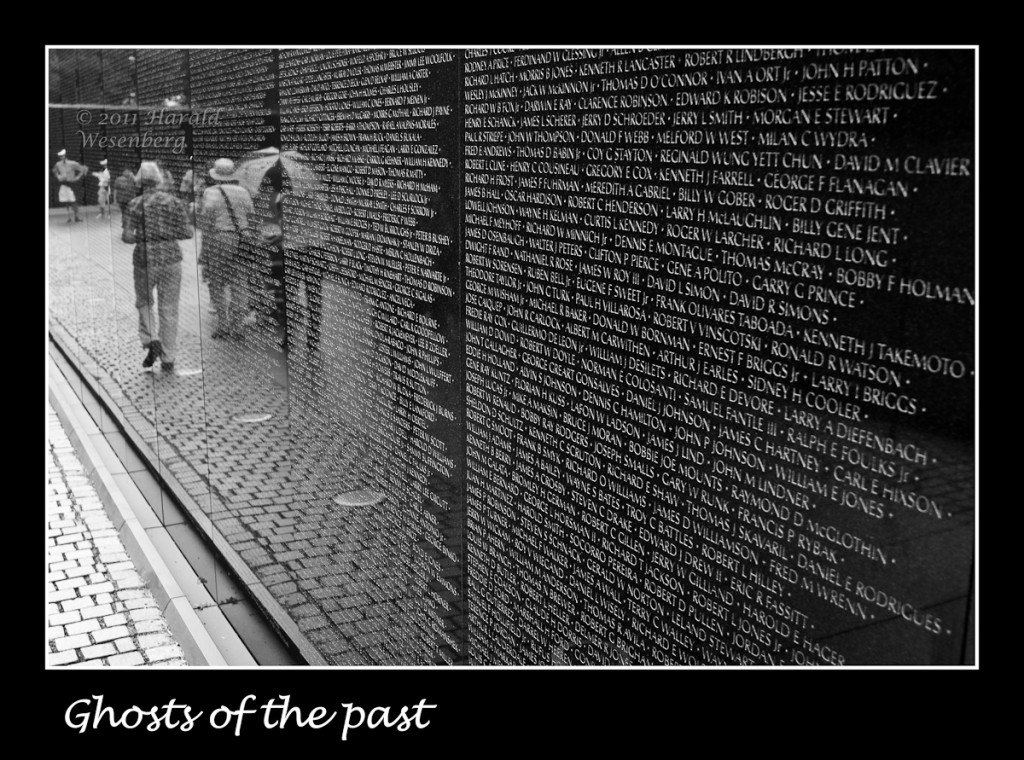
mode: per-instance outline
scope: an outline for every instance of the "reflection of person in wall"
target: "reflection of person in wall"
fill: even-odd
[[[58,200],[65,205],[68,211],[67,216],[67,223],[81,222],[77,199],[71,184],[78,182],[88,173],[88,169],[77,162],[67,159],[67,152],[65,148],[58,152],[59,160],[53,168],[52,173],[60,184],[58,195]]]
[[[128,220],[123,229],[123,242],[134,243],[133,270],[137,309],[139,313],[139,334],[142,347],[148,351],[142,367],[151,367],[159,357],[162,371],[173,372],[178,325],[178,308],[180,297],[182,252],[177,241],[193,237],[184,204],[161,187],[166,177],[155,162],[143,161],[136,177],[143,194],[130,202],[128,210]],[[156,292],[159,337],[154,337],[152,311],[154,290]]]
[[[287,330],[286,310],[284,241],[282,213],[284,196],[280,190],[275,190],[268,199],[268,203],[259,208],[261,218],[257,232],[265,256],[265,260],[270,266],[270,276],[266,284],[272,303],[270,307],[273,320],[280,328]]]
[[[128,207],[130,203],[138,194],[138,190],[133,173],[129,169],[125,169],[122,174],[114,182],[114,193],[116,201],[120,209],[122,217],[122,228],[125,225],[128,218]]]
[[[285,352],[294,346],[295,333],[305,327],[309,355],[316,353],[319,342],[324,231],[316,226],[327,197],[325,187],[299,152],[268,147],[254,152],[245,158],[238,171],[240,182],[253,196],[255,242],[252,271],[261,276],[251,286],[251,293],[257,313],[252,315],[253,320],[262,317],[275,325]],[[305,290],[306,308],[300,307],[299,295]],[[294,299],[294,305],[290,312],[288,302]]]
[[[108,167],[108,159],[103,159],[100,163],[101,167],[101,171],[93,173],[99,183],[98,190],[98,199],[99,211],[98,218],[103,218],[110,213],[110,190],[111,176]]]
[[[287,252],[288,272],[292,287],[296,293],[300,285],[304,288],[306,301],[304,317],[306,321],[306,342],[309,359],[314,356],[319,347],[322,312],[322,288],[324,259],[319,244],[321,239],[316,230],[310,228],[307,220],[311,218],[309,198],[288,191],[287,187],[281,198],[280,216],[283,230],[287,230],[284,236],[284,247]],[[290,333],[288,338],[289,344],[294,339]],[[293,325],[290,329],[294,331],[299,326]],[[307,216],[301,215],[304,209]]]
[[[227,335],[238,336],[247,307],[245,294],[247,290],[243,245],[243,237],[248,229],[254,206],[248,191],[237,184],[234,164],[230,159],[222,158],[217,160],[209,174],[214,183],[203,192],[198,222],[203,235],[199,262],[203,270],[203,277],[208,283],[211,300],[217,314],[217,323],[212,338],[219,339]]]
[[[173,172],[169,169],[163,169],[163,179],[160,188],[173,196],[177,190],[177,184]]]
[[[195,223],[197,210],[196,206],[197,199],[201,199],[205,186],[202,176],[190,167],[185,173],[179,187],[179,196],[186,205],[191,220]]]
[[[262,273],[258,281],[252,284],[252,297],[258,313],[256,318],[276,326],[284,348],[287,343],[287,318],[285,284],[284,237],[282,223],[282,207],[284,195],[284,178],[280,165],[276,165],[264,174],[254,198],[254,220],[255,240],[257,244],[255,267]]]
[[[269,276],[266,287],[271,300],[270,308],[273,321],[282,332],[282,347],[287,351],[291,348],[294,337],[292,333],[300,327],[297,323],[290,323],[287,304],[289,292],[296,297],[299,287],[304,287],[307,305],[305,310],[296,309],[295,315],[307,321],[307,346],[311,354],[318,348],[320,325],[322,276],[319,261],[312,255],[316,238],[304,227],[301,210],[308,202],[308,193],[297,192],[308,180],[296,180],[290,177],[281,163],[277,163],[267,170],[254,201],[257,236],[263,252],[262,258],[265,267],[269,263]]]

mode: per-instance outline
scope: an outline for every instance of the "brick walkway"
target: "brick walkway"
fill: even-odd
[[[48,666],[89,667],[186,667],[180,646],[173,640],[158,605],[130,559],[87,476],[52,406],[47,408],[48,465],[46,510],[47,528],[47,636],[46,661]]]

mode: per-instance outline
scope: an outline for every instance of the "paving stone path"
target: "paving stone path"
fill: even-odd
[[[86,667],[182,667],[187,665],[180,647],[173,638],[158,605],[126,551],[100,499],[84,473],[84,469],[52,406],[47,407],[47,571],[46,580],[47,620],[46,662],[48,666]]]

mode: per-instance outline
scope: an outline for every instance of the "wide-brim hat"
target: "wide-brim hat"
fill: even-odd
[[[235,173],[236,171],[234,162],[230,159],[226,158],[220,158],[215,161],[214,166],[210,169],[209,174],[213,180],[221,182],[232,181],[237,179]]]
[[[151,184],[158,185],[165,179],[157,163],[150,161],[143,161],[138,171],[135,175],[135,181],[139,184]]]

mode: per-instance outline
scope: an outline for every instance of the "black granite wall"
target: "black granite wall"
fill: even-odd
[[[194,50],[71,51],[88,61],[75,81],[61,67],[62,104],[96,102],[139,106],[105,111],[105,144],[73,125],[74,109],[51,110],[50,141],[90,167],[109,155],[113,168],[156,158],[179,179],[190,169],[203,178],[216,158],[270,166],[250,187],[257,205],[282,197],[284,315],[279,331],[237,346],[236,365],[284,392],[284,424],[265,443],[288,460],[267,474],[246,459],[226,461],[206,482],[214,500],[241,474],[257,481],[255,492],[222,500],[244,526],[244,503],[275,487],[304,541],[239,541],[240,550],[270,552],[253,565],[286,611],[331,663],[802,665],[958,664],[967,661],[975,529],[975,58],[972,50],[630,49]],[[227,436],[210,438],[206,469]]]

